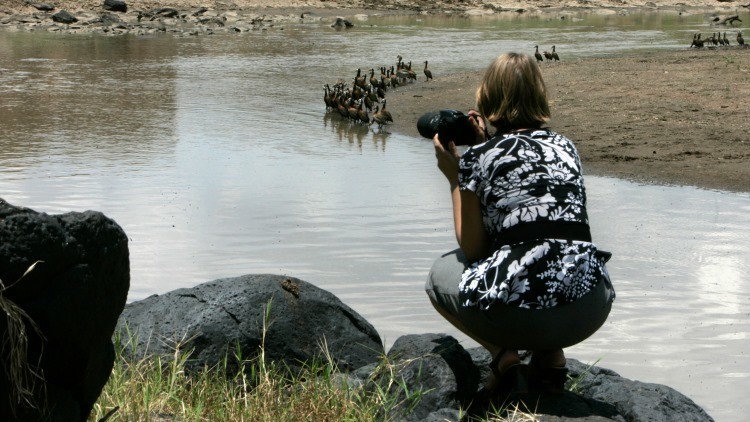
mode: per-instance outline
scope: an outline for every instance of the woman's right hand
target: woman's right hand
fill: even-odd
[[[438,134],[434,134],[433,141],[438,167],[448,180],[452,187],[457,186],[458,184],[459,155],[455,144],[453,141],[449,141],[446,149],[440,139]]]

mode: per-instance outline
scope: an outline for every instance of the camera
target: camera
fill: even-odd
[[[451,140],[457,145],[470,145],[475,144],[476,134],[468,115],[465,114],[460,111],[451,109],[444,109],[426,113],[419,118],[417,122],[417,128],[420,134],[426,138],[432,139],[437,132],[441,141],[445,144]]]

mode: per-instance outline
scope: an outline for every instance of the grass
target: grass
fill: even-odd
[[[258,355],[248,359],[244,358],[238,348],[224,357],[215,367],[206,367],[196,373],[185,371],[191,351],[182,349],[178,343],[172,356],[145,356],[139,359],[133,359],[137,339],[127,330],[124,338],[115,336],[116,358],[114,368],[89,418],[90,421],[309,421],[393,421],[394,410],[402,413],[412,410],[428,390],[410,390],[406,382],[399,375],[399,369],[410,364],[413,360],[393,362],[383,354],[368,380],[360,380],[339,371],[324,341],[320,346],[323,357],[304,365],[300,373],[292,374],[287,368],[265,358],[265,348],[262,343]],[[498,409],[497,414],[506,414],[505,419],[489,417],[488,421],[534,421],[535,416],[517,409]],[[266,307],[263,334],[265,339],[270,303]],[[232,374],[228,367],[239,361],[238,370]]]
[[[0,351],[3,358],[2,369],[7,377],[9,393],[8,402],[11,412],[15,412],[18,407],[29,407],[33,408],[39,405],[33,393],[38,390],[36,386],[41,386],[40,395],[44,396],[42,377],[38,372],[38,362],[32,364],[28,360],[28,339],[27,326],[33,330],[38,337],[42,336],[33,320],[14,302],[5,296],[6,290],[22,280],[28,274],[42,261],[37,261],[29,267],[19,279],[6,286],[0,279],[0,311],[6,317],[3,324],[4,332],[0,341]]]
[[[114,370],[89,418],[90,421],[297,421],[389,421],[395,408],[412,409],[427,391],[410,391],[398,374],[397,364],[383,357],[369,380],[357,381],[338,371],[329,356],[323,361],[316,361],[305,366],[299,374],[290,377],[288,370],[272,362],[264,361],[261,353],[253,359],[243,360],[236,351],[223,360],[219,365],[190,374],[184,369],[190,353],[176,349],[172,357],[146,357],[134,362],[126,360],[124,351],[128,344],[119,344]],[[507,421],[522,422],[539,420],[528,411],[517,409],[497,409],[497,414],[504,414],[505,418],[491,417],[487,421]],[[233,358],[245,363],[235,375],[226,376],[227,365]]]
[[[397,378],[396,365],[384,357],[369,380],[360,381],[339,372],[325,344],[321,344],[323,358],[304,365],[299,373],[293,374],[284,367],[265,358],[265,348],[262,344],[257,356],[245,360],[238,349],[226,355],[218,365],[204,368],[196,373],[188,373],[185,367],[191,353],[177,345],[172,356],[146,356],[137,360],[126,357],[133,356],[136,339],[131,333],[125,332],[127,338],[115,337],[116,360],[112,373],[88,420],[135,421],[325,421],[379,421],[388,420],[390,412],[397,408],[412,408],[424,391],[409,391],[404,382]],[[238,371],[229,375],[229,364],[239,362]],[[270,302],[265,308],[264,339],[270,308]]]

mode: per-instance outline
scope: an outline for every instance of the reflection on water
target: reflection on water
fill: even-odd
[[[355,75],[356,69],[395,64],[397,53],[417,63],[428,58],[435,74],[479,69],[501,51],[555,44],[566,58],[650,48],[685,48],[695,29],[707,31],[702,16],[655,15],[607,16],[569,16],[565,19],[385,17],[358,23],[357,30],[336,32],[323,24],[287,25],[284,31],[264,31],[228,37],[178,38],[99,37],[0,32],[0,196],[12,203],[51,213],[97,209],[115,219],[128,233],[131,256],[132,300],[218,278],[250,273],[276,273],[297,276],[335,293],[373,323],[389,345],[404,333],[447,331],[472,344],[449,327],[430,306],[421,288],[433,259],[454,246],[448,191],[435,165],[431,142],[349,123],[323,111],[323,84]],[[619,293],[611,319],[596,336],[570,350],[570,357],[603,364],[631,378],[667,384],[689,395],[719,420],[736,420],[750,409],[743,399],[750,386],[750,358],[745,348],[749,331],[750,196],[677,187],[640,186],[612,179],[587,178],[593,232],[599,246],[615,253],[609,266]]]

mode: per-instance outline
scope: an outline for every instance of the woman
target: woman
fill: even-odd
[[[579,343],[599,329],[609,314],[614,294],[605,266],[611,254],[597,250],[591,240],[586,209],[586,200],[579,156],[572,142],[563,136],[543,127],[550,117],[545,85],[539,67],[529,56],[513,53],[500,55],[488,68],[476,93],[476,110],[468,112],[477,137],[460,158],[453,140],[433,139],[439,168],[449,181],[452,199],[455,233],[460,248],[438,259],[431,270],[426,289],[434,306],[448,321],[489,350],[493,357],[491,365],[493,376],[485,387],[494,393],[500,388],[520,392],[530,386],[555,391],[563,389],[567,373],[563,348]],[[532,351],[528,366],[521,363],[518,350]],[[485,126],[485,118],[497,131],[490,139]]]

